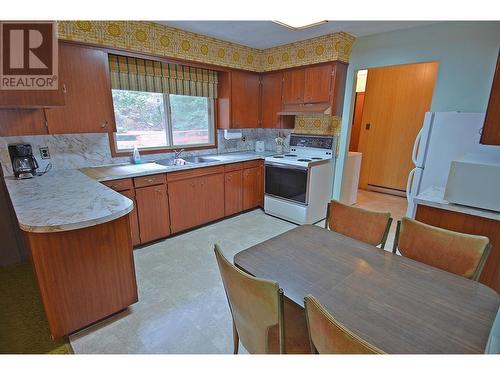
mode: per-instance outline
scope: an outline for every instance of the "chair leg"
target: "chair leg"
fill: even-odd
[[[328,222],[329,224],[330,210],[330,201],[327,205],[327,210],[326,215],[324,228],[327,229],[329,228]]]
[[[392,251],[395,255],[396,254],[398,246],[400,231],[401,222],[402,221],[398,220],[396,230],[395,236],[393,244],[393,249]]]
[[[238,354],[239,346],[239,336],[233,319],[233,338],[234,354]]]

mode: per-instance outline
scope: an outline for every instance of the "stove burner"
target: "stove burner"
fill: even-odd
[[[276,155],[278,156],[273,156],[273,158],[284,158],[284,156]]]
[[[310,159],[315,160],[323,160],[323,158],[319,157],[313,157]]]
[[[288,157],[295,157],[298,155],[294,154],[286,154],[283,156]]]
[[[296,161],[303,162],[309,162],[312,160],[310,159],[299,159]]]

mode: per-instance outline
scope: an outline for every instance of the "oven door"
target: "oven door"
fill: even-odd
[[[267,195],[291,201],[298,204],[307,205],[308,203],[308,168],[304,167],[275,163],[265,163],[265,193]]]

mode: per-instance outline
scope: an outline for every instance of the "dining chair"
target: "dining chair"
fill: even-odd
[[[248,352],[254,354],[285,353],[284,299],[283,292],[277,282],[254,277],[240,270],[224,257],[219,246],[215,243],[214,250],[231,312],[233,323],[233,334],[234,354],[238,353],[239,341],[246,348]],[[273,345],[273,341],[277,340],[280,345]],[[273,331],[276,335],[272,335]]]
[[[485,354],[500,354],[500,309],[498,309],[497,312],[496,317],[492,326],[487,343],[485,350]]]
[[[401,255],[437,268],[474,280],[478,280],[490,251],[490,243],[488,238],[484,236],[466,234],[436,227],[405,217],[403,217],[397,224],[393,250],[394,254],[398,249]]]
[[[381,248],[384,248],[388,235],[391,226],[392,220],[390,212],[379,212],[351,206],[343,204],[333,199],[327,206],[327,214],[325,222],[325,228],[375,246],[381,245]]]
[[[307,295],[304,300],[311,352],[315,354],[383,354],[384,352],[376,347],[367,342],[349,330],[334,318],[318,301],[313,295]]]

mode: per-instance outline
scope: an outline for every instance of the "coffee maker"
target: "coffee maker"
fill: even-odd
[[[38,168],[38,164],[32,152],[32,148],[30,144],[9,144],[8,147],[9,153],[11,160],[14,174],[16,178],[21,179],[31,178],[36,176],[36,169]]]

